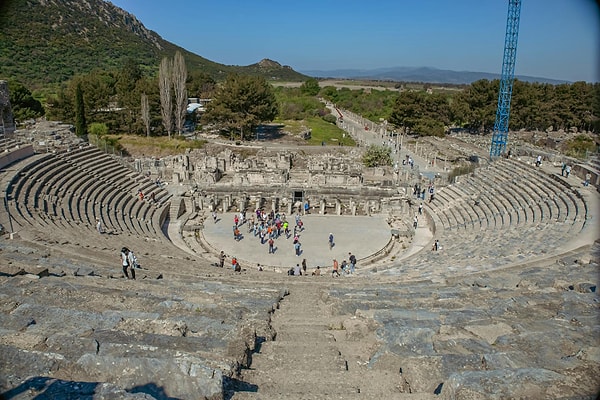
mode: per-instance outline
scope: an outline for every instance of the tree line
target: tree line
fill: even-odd
[[[451,127],[464,128],[476,133],[484,133],[493,131],[498,97],[499,80],[479,80],[467,86],[464,90],[442,91],[429,90],[377,91],[338,89],[331,87],[326,87],[321,90],[321,95],[339,106],[360,114],[376,122],[382,117],[407,132],[423,135],[442,135]],[[600,132],[600,84],[580,82],[556,85],[526,82],[515,80],[513,90],[510,115],[510,129],[515,130],[567,130],[574,128],[580,131]]]
[[[478,80],[462,89],[440,90],[430,87],[420,90],[406,88],[400,91],[384,90],[351,90],[346,88],[320,87],[316,79],[310,78],[298,88],[272,87],[263,77],[232,74],[220,83],[202,72],[187,73],[182,57],[177,55],[172,60],[165,58],[161,63],[158,76],[149,76],[131,59],[120,69],[108,71],[98,70],[75,77],[47,99],[45,108],[20,84],[11,84],[11,99],[16,119],[32,118],[45,114],[51,119],[74,123],[84,129],[87,124],[104,124],[109,132],[159,136],[170,136],[174,131],[182,132],[186,118],[193,118],[185,113],[188,97],[212,98],[202,119],[202,124],[213,124],[227,136],[244,139],[258,124],[278,118],[282,120],[299,120],[317,116],[335,124],[335,119],[318,99],[323,98],[377,122],[382,118],[409,133],[441,136],[452,127],[464,128],[476,133],[492,132],[495,118],[499,81]],[[598,133],[600,129],[600,84],[580,82],[557,85],[524,82],[515,80],[511,105],[510,126],[512,130],[567,130],[572,128]]]

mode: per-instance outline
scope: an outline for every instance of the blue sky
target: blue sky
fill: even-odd
[[[424,66],[462,71],[501,72],[508,0],[203,0],[110,0],[113,4],[133,14],[148,28],[156,32],[165,39],[212,61],[230,65],[249,65],[268,58],[298,70],[368,69],[399,66]],[[515,74],[575,81],[600,82],[600,11],[595,0],[523,0],[522,4]]]

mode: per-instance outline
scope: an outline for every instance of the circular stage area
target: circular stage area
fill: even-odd
[[[269,247],[266,239],[262,245],[259,237],[248,231],[248,224],[243,224],[240,228],[243,238],[237,242],[234,238],[233,233],[235,213],[218,214],[219,219],[215,225],[210,218],[205,221],[203,232],[204,238],[216,251],[224,250],[228,257],[225,267],[231,268],[230,258],[234,256],[240,260],[242,268],[250,269],[258,267],[257,265],[287,269],[301,263],[305,258],[309,272],[317,266],[324,268],[330,268],[335,257],[341,266],[342,260],[348,260],[348,253],[352,252],[357,258],[357,272],[361,267],[360,259],[367,257],[383,249],[391,238],[390,227],[383,216],[337,216],[308,214],[301,217],[305,229],[299,233],[299,241],[301,245],[301,255],[296,257],[293,242],[293,228],[295,224],[295,215],[287,216],[287,220],[290,224],[290,238],[286,239],[285,234],[275,240],[275,254],[268,254]],[[334,246],[330,251],[328,243],[329,232],[334,235]]]

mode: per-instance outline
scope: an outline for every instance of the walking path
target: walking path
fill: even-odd
[[[344,110],[339,110],[343,116],[343,122],[339,126],[351,135],[357,143],[362,146],[376,145],[378,146],[390,144],[390,136],[384,136],[379,132],[377,132],[377,126],[373,122],[351,112]],[[427,176],[431,179],[436,174],[444,172],[444,168],[442,168],[437,165],[431,165],[430,161],[420,156],[417,151],[417,143],[411,150],[407,141],[402,142],[402,135],[395,138],[400,149],[395,154],[392,148],[392,159],[397,162],[400,169],[409,169],[409,165],[403,166],[401,161],[409,155],[414,161],[415,167],[419,168],[420,173]],[[337,112],[332,105],[328,106],[334,116]],[[371,126],[368,130],[364,126]]]

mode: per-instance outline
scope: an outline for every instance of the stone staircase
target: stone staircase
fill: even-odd
[[[376,345],[374,326],[367,321],[350,314],[332,313],[332,304],[327,299],[329,282],[322,282],[330,278],[299,277],[289,282],[290,293],[280,304],[280,308],[275,312],[271,322],[276,334],[274,338],[261,344],[257,353],[253,354],[251,368],[242,370],[241,375],[245,385],[236,389],[233,399],[278,399],[283,398],[306,399],[340,398],[433,399],[435,395],[422,393],[411,395],[404,393],[402,375],[397,371],[372,370],[368,366],[371,353]],[[319,283],[310,282],[319,278]]]
[[[379,279],[345,282],[327,277],[293,277],[289,279],[289,292],[275,312],[271,322],[275,334],[272,341],[263,342],[253,355],[250,368],[241,370],[243,383],[233,388],[233,399],[264,399],[287,398],[303,399],[348,398],[424,399],[523,398],[571,398],[592,399],[599,387],[600,357],[597,329],[593,328],[598,315],[597,301],[598,265],[579,261],[583,254],[573,253],[552,263],[533,265],[487,274],[463,275],[439,284],[432,282],[391,282]]]

